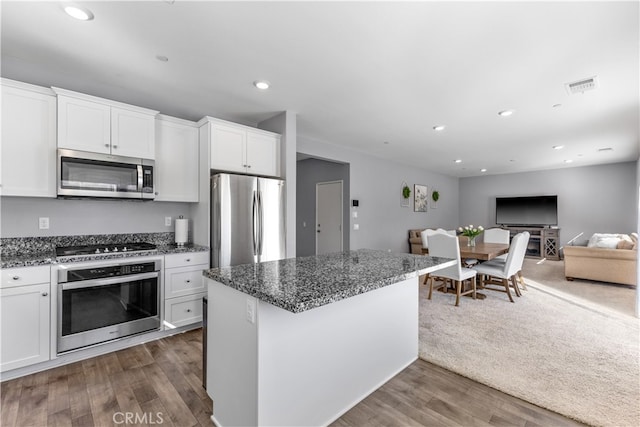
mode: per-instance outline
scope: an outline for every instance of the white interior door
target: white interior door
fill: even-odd
[[[321,254],[342,251],[343,247],[342,229],[343,207],[343,181],[333,181],[335,182],[316,183],[316,254]]]

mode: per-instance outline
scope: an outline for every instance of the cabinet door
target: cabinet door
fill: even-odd
[[[3,196],[56,197],[56,101],[55,96],[3,85],[2,90],[2,132],[1,161],[2,173],[1,178]]]
[[[109,154],[111,145],[110,125],[111,121],[111,108],[107,105],[89,101],[58,95],[58,147],[77,150]]]
[[[155,145],[155,116],[135,111],[128,110],[120,108],[111,107],[111,154],[116,155],[149,159],[154,159]]]
[[[249,131],[247,134],[246,162],[247,166],[247,171],[252,174],[261,175],[278,176],[279,148],[279,137],[275,135],[266,135]]]
[[[198,128],[162,120],[156,120],[155,176],[154,174],[156,194],[155,201],[198,202],[199,198],[199,165]]]
[[[27,286],[0,289],[0,322],[1,340],[0,371],[6,371],[49,360],[49,339],[50,335],[49,324],[50,320],[49,313],[50,298],[49,293],[49,284],[40,284]]]
[[[217,170],[241,172],[246,172],[245,152],[246,142],[246,131],[243,129],[215,124],[212,125],[211,140],[211,168]]]
[[[202,298],[208,294],[205,293],[191,295],[182,297],[172,298],[165,301],[165,321],[176,327],[184,326],[202,321],[202,311],[203,307]]]

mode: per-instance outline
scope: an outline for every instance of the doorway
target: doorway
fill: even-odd
[[[339,252],[343,250],[343,181],[320,182],[316,184],[316,219],[315,223],[316,231],[316,255],[334,252]]]

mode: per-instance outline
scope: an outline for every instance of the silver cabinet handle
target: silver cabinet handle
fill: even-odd
[[[189,259],[184,260],[187,262],[191,262],[191,259],[187,258]]]
[[[43,292],[42,295],[44,297],[48,296],[48,293],[47,292]]]
[[[189,309],[186,309],[187,312],[191,312],[193,310]]]
[[[187,284],[191,283],[191,281],[192,280],[188,279],[185,281]]]
[[[118,145],[113,145],[112,148],[117,149],[118,147]]]
[[[251,168],[251,165],[247,165],[247,168]]]
[[[20,279],[20,276],[14,276],[13,275],[12,280],[14,280],[16,281]]]
[[[110,144],[105,144],[105,147],[110,147]]]

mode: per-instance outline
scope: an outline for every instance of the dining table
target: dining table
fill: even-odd
[[[495,258],[508,252],[509,248],[509,244],[476,242],[475,246],[469,246],[462,243],[460,245],[460,253],[461,259],[475,258],[480,261],[487,261]],[[422,248],[422,254],[428,254],[428,248]]]

